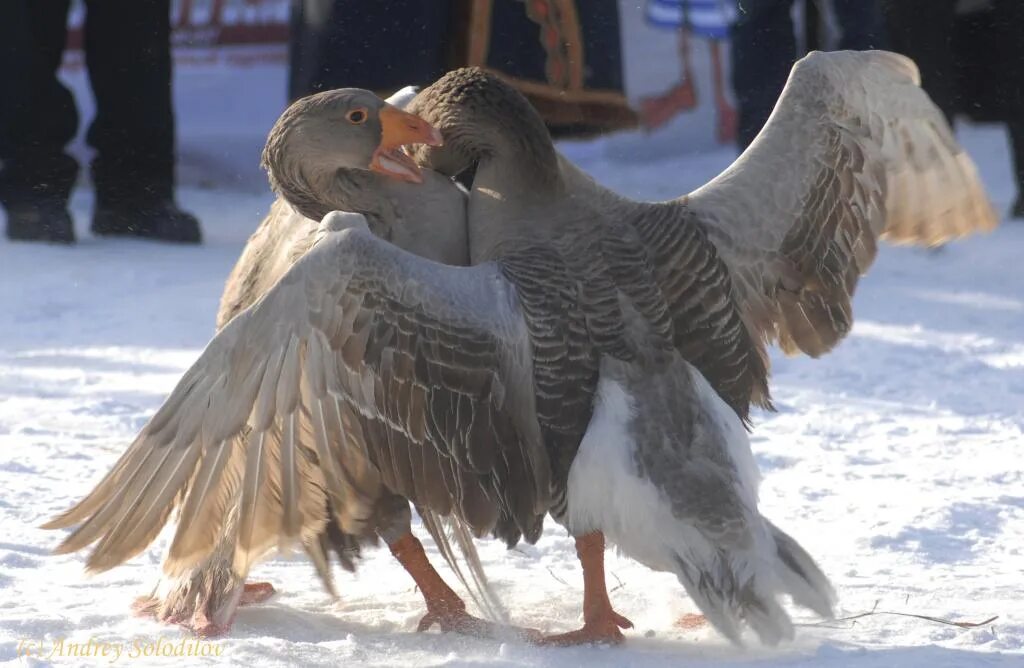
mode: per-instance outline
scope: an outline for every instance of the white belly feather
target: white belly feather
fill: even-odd
[[[645,420],[644,409],[629,392],[623,382],[612,379],[608,373],[602,373],[597,389],[594,412],[569,473],[567,528],[576,535],[599,529],[627,555],[656,570],[675,570],[674,559],[689,527],[681,523],[673,516],[669,500],[650,480],[640,474],[635,459],[637,445],[630,426],[632,420]],[[751,507],[755,509],[759,476],[744,427],[736,415],[711,387],[700,373],[689,367],[701,410],[709,414],[737,470],[736,484]]]
[[[569,472],[567,527],[575,536],[600,529],[612,543],[630,545],[629,555],[650,567],[661,571],[669,567],[658,550],[660,510],[664,505],[660,493],[649,480],[639,477],[633,460],[636,444],[628,428],[635,414],[635,402],[620,383],[603,377],[599,382],[593,416]]]
[[[753,627],[764,642],[773,644],[793,634],[792,623],[777,599],[784,594],[826,616],[830,614],[834,593],[825,575],[797,542],[759,515],[756,502],[759,475],[746,432],[737,416],[693,367],[679,359],[655,375],[637,375],[636,369],[621,362],[603,363],[591,420],[569,472],[566,526],[576,536],[600,529],[623,553],[653,569],[674,572],[712,624],[737,643],[744,624]],[[691,422],[671,418],[695,409],[698,418]],[[637,462],[646,461],[647,471],[657,471],[657,486]]]

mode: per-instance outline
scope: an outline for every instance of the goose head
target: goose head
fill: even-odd
[[[408,109],[436,127],[444,138],[444,145],[416,146],[410,152],[418,163],[450,176],[458,176],[469,170],[489,166],[502,173],[500,177],[506,185],[520,185],[532,190],[539,187],[543,190],[558,182],[558,159],[550,135],[540,115],[521,93],[500,78],[480,68],[472,67],[451,71],[422,91],[409,105]]]
[[[411,183],[422,183],[422,175],[419,167],[402,149],[417,144],[441,145],[441,134],[425,120],[391,105],[368,90],[347,88],[322,92],[296,101],[283,113],[270,131],[262,156],[262,165],[267,171],[273,189],[284,197],[292,206],[306,217],[318,220],[331,210],[347,207],[349,203],[330,197],[339,190],[336,182],[339,178],[362,182],[381,177]]]

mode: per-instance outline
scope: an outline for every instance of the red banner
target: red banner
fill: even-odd
[[[204,49],[222,46],[260,45],[283,45],[287,43],[289,19],[289,0],[171,0],[172,44],[176,51],[193,48]],[[75,2],[69,18],[68,46],[70,50],[81,49],[85,9],[81,0]]]

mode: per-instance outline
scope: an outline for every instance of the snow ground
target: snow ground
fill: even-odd
[[[843,616],[878,609],[975,621],[1000,616],[982,629],[965,630],[908,617],[881,615],[823,625],[801,612],[797,641],[775,649],[735,649],[708,630],[673,629],[673,620],[694,608],[672,576],[650,572],[609,552],[608,568],[614,606],[637,624],[622,648],[546,649],[414,631],[423,606],[409,579],[383,550],[373,551],[357,575],[339,574],[340,602],[329,601],[305,560],[281,558],[262,564],[254,575],[273,582],[281,593],[266,604],[240,610],[231,637],[211,644],[225,665],[513,666],[517,665],[770,666],[875,667],[1024,666],[1024,271],[1024,223],[1011,221],[989,236],[954,244],[937,253],[887,247],[857,293],[853,334],[836,352],[820,360],[775,356],[773,388],[779,412],[758,414],[752,443],[764,474],[762,511],[806,545],[837,584]],[[85,193],[73,200],[83,242],[73,248],[0,244],[0,665],[100,665],[135,660],[147,665],[181,664],[182,659],[135,658],[130,653],[134,641],[180,643],[181,632],[130,616],[128,605],[154,583],[161,550],[155,548],[113,572],[86,579],[81,555],[48,556],[61,536],[34,528],[92,489],[210,337],[223,280],[269,204],[269,195],[186,188],[179,199],[202,217],[209,241],[199,249],[90,238],[85,231],[91,203]],[[552,632],[579,625],[582,582],[571,541],[553,524],[538,544],[507,552],[497,543],[481,543],[483,562],[517,622]],[[709,179],[732,159],[728,151],[649,162],[613,160],[607,142],[564,145],[564,149],[600,180],[634,197],[661,198],[679,194]],[[961,137],[977,159],[997,206],[1005,211],[1013,195],[1001,129],[964,128]],[[123,657],[46,657],[61,641],[126,643]]]

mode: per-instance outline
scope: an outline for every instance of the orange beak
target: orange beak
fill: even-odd
[[[443,142],[440,132],[427,122],[419,117],[401,110],[389,104],[385,104],[381,109],[379,115],[382,132],[381,141],[372,158],[370,169],[390,177],[413,183],[422,183],[422,177],[419,166],[402,150],[403,146],[414,144],[425,144],[431,146],[440,146]]]

